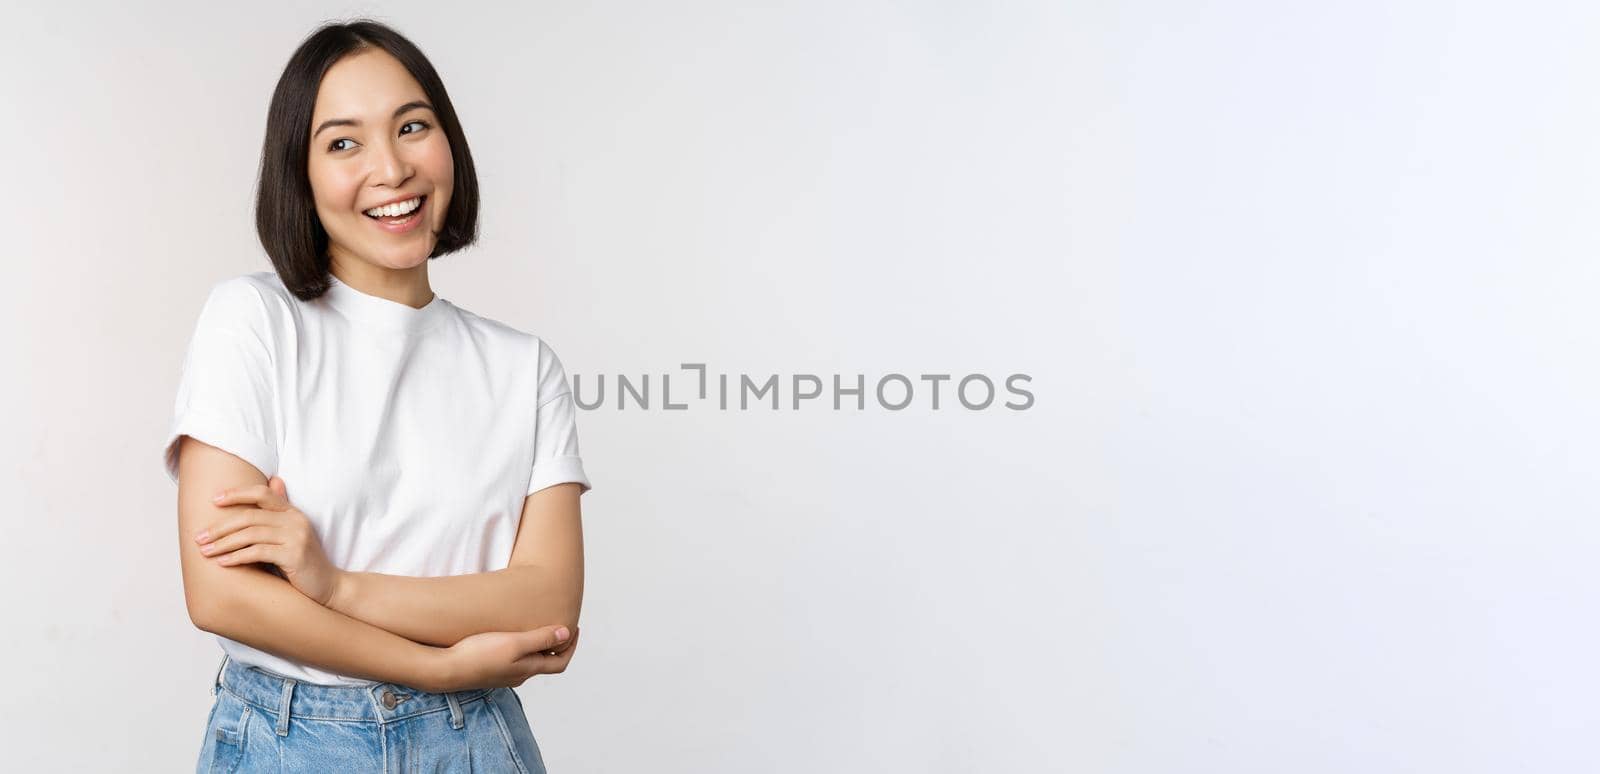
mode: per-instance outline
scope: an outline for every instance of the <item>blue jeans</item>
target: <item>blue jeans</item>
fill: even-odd
[[[242,665],[225,656],[211,691],[215,696],[196,770],[197,774],[243,772],[336,772],[386,774],[423,771],[447,774],[474,772],[546,774],[540,751],[515,691],[506,687],[434,694],[391,682],[362,687],[307,684],[257,667]]]

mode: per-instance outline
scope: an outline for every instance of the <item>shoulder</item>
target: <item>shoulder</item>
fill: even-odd
[[[453,307],[465,325],[476,333],[522,344],[527,346],[531,334],[499,320],[482,315],[452,303]]]
[[[534,369],[540,393],[546,396],[557,396],[567,388],[564,366],[547,339],[537,334],[520,329],[495,319],[483,316],[457,306],[456,310],[476,336],[494,341],[501,342],[520,364]]]
[[[269,281],[260,275],[265,274],[275,278],[271,272],[257,272],[228,278],[218,281],[211,286],[202,308],[200,322],[202,327],[244,330],[259,327],[267,323],[269,310],[274,300]]]
[[[498,346],[518,357],[537,357],[544,344],[539,336],[496,319],[482,315],[452,304],[466,328],[477,338]]]
[[[259,271],[227,278],[212,284],[196,324],[197,332],[219,331],[239,335],[245,335],[269,345],[281,338],[280,331],[293,331],[299,314],[295,307],[299,303],[273,271]]]

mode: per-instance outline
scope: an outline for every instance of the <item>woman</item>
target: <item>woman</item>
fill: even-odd
[[[564,671],[576,648],[583,573],[579,496],[590,488],[578,453],[574,404],[561,362],[541,339],[457,307],[430,291],[427,262],[476,240],[477,184],[470,152],[442,82],[415,45],[382,24],[362,21],[321,27],[293,53],[272,96],[262,157],[256,228],[275,269],[227,279],[213,286],[190,341],[165,452],[166,471],[179,485],[180,550],[188,609],[196,626],[217,635],[223,651],[198,771],[544,771],[543,761],[514,687],[533,675]]]

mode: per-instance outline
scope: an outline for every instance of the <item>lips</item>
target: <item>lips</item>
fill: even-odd
[[[423,194],[417,194],[376,205],[366,209],[374,209],[398,203],[410,201],[414,199],[420,200],[417,207],[405,216],[375,216],[369,215],[365,210],[361,211],[363,215],[371,219],[378,220],[387,220],[392,217],[406,217],[420,210],[426,203],[427,195]]]
[[[417,207],[411,212],[406,215],[395,218],[378,218],[362,213],[365,218],[372,222],[375,226],[393,234],[401,234],[409,232],[422,222],[424,213],[429,203],[429,197],[423,195]]]

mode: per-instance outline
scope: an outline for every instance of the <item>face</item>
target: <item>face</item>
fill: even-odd
[[[380,49],[371,49],[341,59],[327,71],[320,85],[309,130],[313,133],[308,152],[308,173],[317,214],[329,237],[329,256],[334,266],[351,266],[358,261],[380,270],[407,270],[425,263],[443,226],[452,192],[453,164],[449,143],[422,88],[398,60]],[[388,214],[376,219],[368,211],[391,202],[419,198],[422,205],[401,219]]]

